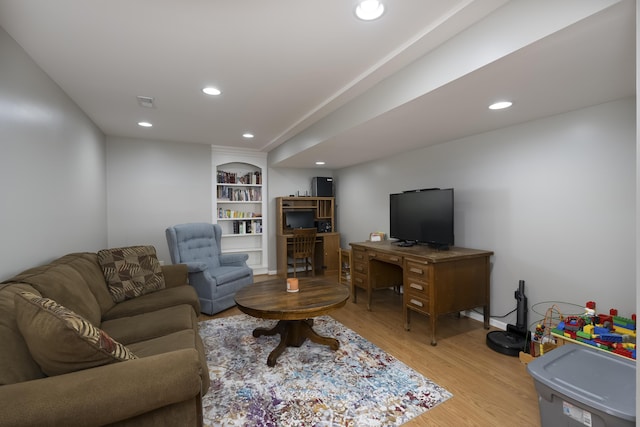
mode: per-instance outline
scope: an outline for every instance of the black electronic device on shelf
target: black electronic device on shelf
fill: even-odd
[[[315,221],[315,215],[313,210],[292,210],[284,213],[285,226],[287,229],[306,228],[313,228],[316,226]]]
[[[515,291],[515,298],[517,301],[517,321],[516,325],[508,324],[506,331],[494,331],[487,333],[486,342],[489,348],[500,353],[512,356],[518,356],[521,351],[528,352],[530,333],[527,327],[527,299],[524,290],[524,280],[519,280],[519,289]]]

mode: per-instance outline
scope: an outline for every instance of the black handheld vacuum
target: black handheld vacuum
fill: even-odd
[[[507,324],[507,331],[492,331],[487,334],[486,341],[488,347],[497,352],[507,355],[514,356],[518,356],[521,350],[527,354],[530,334],[527,328],[527,299],[524,292],[524,280],[519,280],[519,289],[515,291],[515,298],[517,301],[517,325]]]

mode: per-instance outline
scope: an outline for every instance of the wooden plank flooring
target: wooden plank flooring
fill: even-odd
[[[411,322],[411,331],[404,331],[401,305],[402,297],[391,290],[379,290],[374,293],[372,311],[366,311],[365,292],[359,291],[357,305],[350,301],[343,307],[329,314],[334,318],[414,369],[450,391],[455,396],[404,425],[410,427],[434,426],[540,426],[536,391],[531,378],[519,358],[503,355],[488,348],[485,343],[487,331],[479,321],[464,317],[459,318],[454,315],[441,316],[438,323],[437,346],[431,346],[427,317],[412,313]],[[235,307],[213,316],[202,315],[200,320],[242,314]],[[256,281],[274,278],[272,276],[257,276]]]

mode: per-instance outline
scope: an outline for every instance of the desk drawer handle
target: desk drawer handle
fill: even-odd
[[[415,299],[411,299],[410,302],[415,305],[421,307],[423,307],[423,303],[420,301]]]
[[[360,278],[355,278],[355,282],[360,283],[361,283],[364,281]]]
[[[399,261],[399,258],[397,257],[390,257],[391,262],[392,261],[397,262]]]
[[[424,274],[424,270],[419,268],[411,267],[410,270],[410,272],[418,274]]]
[[[355,270],[360,272],[364,271],[364,267],[360,265],[356,265]]]
[[[414,289],[421,290],[421,291],[424,290],[423,286],[420,285],[415,283],[411,283],[410,286],[410,287]]]

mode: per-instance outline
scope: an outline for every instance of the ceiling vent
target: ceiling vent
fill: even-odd
[[[150,108],[155,108],[154,102],[154,98],[152,97],[138,96],[137,97],[138,102],[141,107]]]

